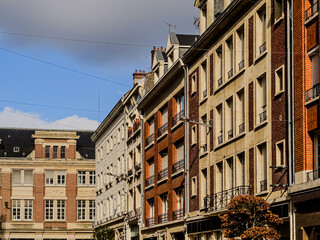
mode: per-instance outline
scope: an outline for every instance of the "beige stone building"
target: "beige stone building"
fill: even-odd
[[[93,230],[92,226],[95,216],[95,173],[94,146],[90,138],[93,132],[61,131],[49,130],[15,129],[0,129],[0,158],[1,180],[1,224],[0,237],[5,240],[22,239],[63,239],[68,240],[79,239],[92,239]]]

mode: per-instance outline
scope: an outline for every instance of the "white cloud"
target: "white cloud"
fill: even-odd
[[[76,115],[70,116],[59,120],[53,121],[48,121],[41,119],[41,114],[23,112],[9,107],[5,107],[1,113],[0,111],[0,127],[7,127],[26,128],[49,129],[59,129],[82,130],[94,130],[98,127],[98,122],[84,117],[80,117]]]

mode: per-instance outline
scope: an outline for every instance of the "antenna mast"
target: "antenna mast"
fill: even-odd
[[[169,30],[169,34],[171,32],[171,28],[172,28],[176,29],[176,25],[173,25],[169,23],[165,22],[164,22],[167,26],[168,24]]]

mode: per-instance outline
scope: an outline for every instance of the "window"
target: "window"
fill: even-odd
[[[176,113],[179,114],[179,113],[183,113],[184,109],[184,97],[183,95],[181,96],[176,97],[177,109]]]
[[[20,148],[18,147],[13,147],[13,152],[17,153],[20,152]]]
[[[86,171],[78,171],[78,185],[86,185]]]
[[[154,159],[153,158],[149,160],[148,159],[149,171],[149,177],[148,175],[149,178],[153,176],[154,176]]]
[[[200,32],[203,33],[207,28],[207,6],[205,3],[201,9],[200,20]]]
[[[202,170],[201,171],[200,186],[200,190],[201,198],[200,196],[201,202],[200,200],[201,204],[201,208],[202,207],[206,206],[204,205],[205,203],[204,199],[208,194],[208,183],[207,174],[207,170],[206,168]]]
[[[45,158],[50,158],[50,146],[45,146]]]
[[[77,202],[77,206],[78,218],[76,219],[81,220],[85,220],[86,218],[85,214],[86,208],[86,201],[84,200],[78,200]]]
[[[244,55],[245,50],[244,31],[244,27],[242,26],[238,31],[237,29],[236,38],[236,65],[237,71],[241,71],[245,66],[244,58],[245,54]]]
[[[227,79],[228,79],[232,78],[234,74],[233,65],[233,58],[234,60],[233,51],[233,39],[231,36],[226,42],[226,53],[225,64],[227,72]]]
[[[61,146],[61,158],[66,158],[66,147],[65,146]]]
[[[276,22],[282,18],[283,16],[283,0],[274,0],[274,21]]]
[[[177,199],[177,210],[182,210],[184,207],[184,198],[183,189],[179,188],[181,189],[179,189],[176,191]]]
[[[118,143],[120,143],[121,139],[121,131],[119,127],[117,134]]]
[[[57,220],[64,220],[65,218],[65,200],[57,200]]]
[[[257,157],[256,164],[257,182],[257,188],[258,186],[257,192],[267,191],[267,171],[268,170],[267,165],[268,167],[267,160],[267,154],[266,143],[265,143],[263,144],[262,144],[257,147]]]
[[[208,127],[206,126],[200,125],[199,128],[201,129],[200,136],[201,149],[201,153],[206,153],[208,150],[208,143],[207,145],[208,139],[207,141],[208,136],[207,135],[208,131]],[[201,117],[201,120],[203,124],[207,124],[207,115],[205,115]]]
[[[267,120],[267,95],[266,79],[265,75],[257,79],[256,90],[256,124],[262,123],[263,122]]]
[[[197,195],[197,178],[195,177],[194,176],[191,180],[191,195],[192,197]]]
[[[191,94],[193,94],[197,92],[197,87],[196,74],[194,74],[191,79]]]
[[[200,98],[203,99],[207,97],[207,61],[204,61],[201,65],[201,84],[202,96],[201,94]]]
[[[15,185],[32,185],[33,183],[33,170],[13,170],[12,173],[12,184]]]
[[[172,173],[173,174],[180,171],[184,170],[184,142],[183,140],[174,144],[175,155],[175,159],[173,159]]]
[[[27,185],[32,185],[33,183],[33,170],[24,170],[24,184]]]
[[[246,184],[245,178],[246,180],[245,168],[246,164],[245,163],[245,154],[243,153],[237,155],[238,163],[237,172],[236,170],[237,178],[237,186],[245,186]]]
[[[275,94],[281,93],[284,89],[284,67],[282,66],[276,70],[275,73]]]
[[[217,145],[221,144],[223,141],[223,119],[222,104],[218,105],[216,108],[216,126],[215,130],[216,128],[217,143],[218,143]]]
[[[166,106],[161,109],[161,126],[158,130],[158,137],[167,132],[168,128],[168,107]]]
[[[53,146],[53,158],[58,158],[58,146]]]
[[[148,200],[149,206],[149,216],[150,218],[154,218],[154,201],[155,200],[152,199]]]
[[[318,84],[319,84],[319,53],[317,50],[316,53],[311,55],[310,58],[312,66],[312,86],[314,86]]]
[[[233,124],[234,126],[233,107],[233,97],[231,97],[226,101],[225,108],[226,106],[225,115],[225,119],[226,135],[226,139],[232,139],[234,137]]]
[[[223,166],[223,162],[218,162],[216,166],[217,166],[217,171],[216,192],[222,192],[224,188],[224,183]]]
[[[193,127],[192,125],[191,140],[191,144],[194,145],[197,143],[197,127],[195,124]]]
[[[57,171],[57,185],[65,185],[66,178],[65,171]]]
[[[54,203],[54,200],[45,200],[45,219],[48,220],[53,220]]]
[[[226,167],[226,179],[225,177],[226,184],[225,182],[226,186],[226,189],[232,189],[234,186],[234,176],[235,172],[234,171],[234,166],[233,159],[232,157],[228,159],[227,158],[226,164],[227,162]]]
[[[45,172],[45,184],[48,185],[53,185],[54,183],[54,171],[48,170],[46,171]]]
[[[89,185],[95,185],[95,171],[90,171],[89,174]]]
[[[21,200],[12,200],[12,220],[21,220]]]
[[[161,208],[162,212],[160,213],[163,213],[159,215],[159,223],[163,223],[168,221],[168,194],[166,194],[168,193],[164,194],[160,196],[161,200]]]
[[[276,158],[277,166],[284,166],[286,165],[285,160],[285,144],[284,146],[285,142],[283,141],[276,143]]]
[[[32,220],[33,218],[33,200],[24,200],[24,219],[27,220]]]
[[[89,220],[94,220],[95,218],[95,200],[89,200]]]
[[[223,59],[222,50],[222,46],[220,46],[216,51],[216,62],[215,66],[216,66],[215,72],[215,76],[217,83],[218,88],[223,82]]]
[[[258,57],[266,51],[266,9],[265,5],[257,12],[256,21],[256,57]]]
[[[159,153],[161,161],[161,166],[160,164],[159,169],[160,171],[158,173],[158,181],[164,179],[168,177],[168,149],[167,149],[163,150],[163,151]]]
[[[152,118],[148,121],[149,131],[149,135],[146,141],[146,145],[147,145],[151,144],[154,140],[154,119]]]
[[[235,113],[236,117],[236,134],[240,134],[244,132],[245,130],[245,108],[244,89],[241,90],[236,93],[236,109]]]

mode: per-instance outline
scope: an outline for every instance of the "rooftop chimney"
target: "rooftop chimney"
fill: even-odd
[[[141,78],[142,79],[146,77],[146,74],[144,70],[143,71],[141,70],[140,69],[138,73],[138,70],[134,70],[136,71],[133,73],[133,86],[135,86],[138,82]]]
[[[156,49],[155,45],[153,48],[153,50],[151,50],[151,69],[153,65],[153,60]]]

